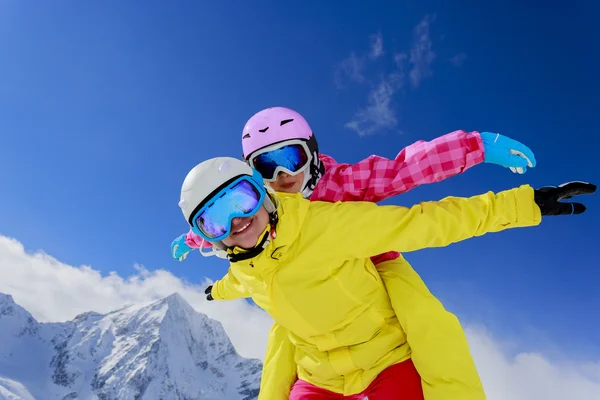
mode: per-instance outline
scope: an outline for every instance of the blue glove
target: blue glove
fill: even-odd
[[[189,252],[193,250],[192,248],[187,245],[185,241],[186,237],[186,234],[183,234],[172,242],[171,248],[172,254],[174,258],[180,260],[178,261],[183,261],[187,256]]]
[[[525,173],[528,167],[532,168],[536,166],[536,161],[533,153],[528,147],[517,141],[496,133],[484,132],[480,133],[484,146],[484,162],[496,164],[510,169],[513,173],[517,173],[521,174]]]

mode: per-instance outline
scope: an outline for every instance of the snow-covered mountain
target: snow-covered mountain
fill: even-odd
[[[24,309],[15,303],[10,295],[0,294],[0,399],[17,400],[139,400],[202,399],[221,400],[238,399],[249,400],[257,398],[262,365],[259,360],[245,359],[238,355],[220,323],[196,311],[178,294],[147,304],[130,306],[104,315],[92,312],[81,314],[72,321],[61,323],[39,323]]]

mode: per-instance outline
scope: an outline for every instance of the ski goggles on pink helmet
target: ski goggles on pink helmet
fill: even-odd
[[[271,145],[258,150],[251,155],[248,161],[249,165],[260,173],[265,181],[270,182],[276,181],[277,177],[280,172],[284,172],[292,176],[294,176],[304,171],[310,166],[313,156],[306,141],[293,139],[295,140],[288,140]]]
[[[192,231],[207,241],[212,242],[221,241],[229,236],[231,232],[231,224],[233,219],[237,217],[249,217],[257,213],[265,200],[266,190],[263,185],[256,184],[263,179],[256,170],[253,177],[245,175],[235,179],[215,194],[211,196],[209,200],[199,208],[192,218]]]

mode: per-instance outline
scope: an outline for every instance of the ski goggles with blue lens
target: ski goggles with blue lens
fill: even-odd
[[[266,195],[266,191],[263,185],[259,186],[253,179],[248,176],[241,176],[233,181],[228,185],[212,197],[210,201],[197,211],[193,218],[192,230],[204,239],[210,242],[221,241],[230,235],[232,219],[238,217],[249,217],[255,214],[259,210],[262,205]],[[253,178],[260,182],[262,178],[256,171]]]
[[[312,155],[306,142],[301,140],[290,140],[272,145],[259,150],[252,155],[249,161],[250,166],[259,171],[265,181],[270,182],[276,181],[279,172],[284,172],[292,176],[294,176],[302,172],[309,166],[312,159]]]

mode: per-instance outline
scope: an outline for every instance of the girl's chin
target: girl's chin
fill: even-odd
[[[249,233],[248,237],[240,238],[238,239],[236,238],[234,246],[240,247],[246,249],[250,249],[254,247],[258,241],[258,236],[256,235],[250,235]]]
[[[256,246],[256,242],[245,242],[243,243],[237,244],[237,247],[239,247],[243,249],[249,250]]]

